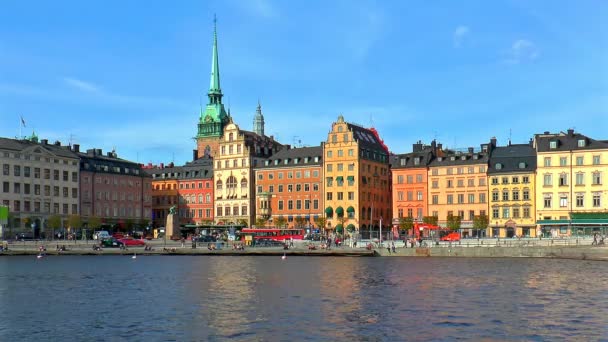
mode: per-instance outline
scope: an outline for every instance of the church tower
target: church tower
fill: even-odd
[[[215,156],[217,153],[219,140],[223,133],[224,128],[228,122],[228,116],[222,102],[223,95],[221,90],[220,81],[218,52],[217,35],[216,20],[214,17],[214,27],[210,84],[208,94],[208,103],[204,110],[201,108],[198,125],[198,129],[196,137],[198,153],[199,158],[206,155]]]
[[[264,118],[261,109],[261,105],[259,101],[258,100],[258,104],[255,116],[254,115],[253,126],[253,132],[261,136],[264,136]]]

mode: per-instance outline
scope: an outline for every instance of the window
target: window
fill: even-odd
[[[278,210],[283,210],[284,208],[284,202],[283,200],[279,200],[278,203]]]
[[[354,200],[355,198],[354,192],[348,192],[348,200]]]
[[[484,166],[480,166],[479,169],[479,173],[485,173],[486,171],[486,167]]]
[[[447,204],[453,204],[453,196],[454,195],[451,194],[447,195]]]
[[[508,190],[503,190],[502,195],[502,200],[504,201],[508,201],[509,199],[509,194]]]
[[[493,177],[491,180],[491,184],[494,185],[495,185],[499,184],[498,179],[497,177]]]
[[[464,202],[464,194],[458,194],[457,196],[457,200],[459,204],[465,203]]]
[[[468,197],[468,203],[475,203],[475,195],[473,194],[469,194]]]
[[[337,200],[342,201],[344,199],[343,194],[343,192],[337,192]]]
[[[327,172],[331,172],[333,171],[333,167],[332,164],[327,164],[326,168]]]
[[[404,197],[404,195],[403,191],[398,191],[398,199],[399,201],[403,201]]]
[[[508,184],[508,177],[502,177],[502,184]]]
[[[595,155],[597,156],[593,156],[593,165],[599,165],[600,163],[600,155]]]
[[[423,199],[423,192],[421,191],[417,191],[417,199],[418,201],[422,201]]]
[[[577,156],[576,159],[576,165],[579,166],[583,165],[584,157],[582,156]]]
[[[423,175],[419,174],[417,174],[416,177],[416,183],[422,183]]]
[[[438,182],[437,180],[433,180],[432,183],[432,188],[438,188]]]
[[[562,194],[561,193],[559,197],[559,201],[560,207],[562,207],[563,208],[568,206],[568,200],[567,195]]]
[[[523,200],[530,200],[529,191],[529,189],[524,189],[523,192]]]
[[[560,166],[567,166],[567,157],[560,157]]]
[[[567,186],[568,184],[568,178],[566,173],[561,173],[559,177],[559,186]]]
[[[551,194],[545,194],[544,197],[544,208],[551,208],[552,204],[552,198]]]
[[[10,175],[10,165],[8,164],[3,164],[3,175],[8,176]]]
[[[524,207],[523,210],[523,217],[526,218],[530,218],[530,208],[528,207]]]
[[[300,184],[296,184],[296,191],[298,192],[302,190],[302,185]]]
[[[327,200],[329,201],[333,200],[333,194],[332,192],[328,192],[326,198],[327,196]]]
[[[463,179],[459,179],[457,182],[457,186],[460,187],[464,187],[464,181]]]
[[[287,189],[288,192],[293,192],[293,184],[288,184]]]
[[[329,158],[333,157],[333,151],[329,150],[327,152],[327,157]]]
[[[513,190],[512,193],[512,200],[514,201],[518,201],[519,199],[519,191],[517,190]]]
[[[593,196],[593,207],[601,207],[601,193],[594,193]]]
[[[438,197],[440,196],[436,195],[432,195],[432,204],[438,204],[439,200],[438,202]]]
[[[279,184],[278,187],[278,192],[281,193],[283,192],[284,188],[285,187],[281,184]]]
[[[575,183],[577,186],[584,185],[584,173],[580,172],[575,175]]]
[[[458,169],[457,167],[457,174],[462,174],[464,173],[464,169],[463,167],[459,167]]]
[[[259,185],[257,187],[257,193],[262,193],[263,191],[263,186]]]
[[[546,167],[550,167],[551,165],[551,157],[545,157],[544,160],[544,166]]]
[[[510,208],[503,208],[502,213],[502,218],[504,219],[508,219],[510,216]]]
[[[486,184],[486,179],[484,178],[479,178],[479,184],[477,185],[481,186],[485,186]]]
[[[474,178],[470,178],[472,179],[468,179],[467,182],[467,186],[469,187],[473,187],[475,186],[475,182]]]
[[[468,167],[468,173],[470,174],[474,173],[474,167]]]
[[[546,186],[551,186],[552,184],[552,175],[550,174],[545,174],[543,177],[543,185]]]
[[[354,150],[353,149],[349,149],[348,152],[348,156],[354,156]]]
[[[494,219],[498,219],[499,217],[499,209],[492,209],[492,218]]]
[[[513,208],[513,218],[520,218],[520,212],[519,208]]]
[[[512,183],[514,184],[518,184],[519,182],[519,177],[512,177]]]
[[[407,194],[407,199],[408,201],[412,201],[413,199],[413,191],[408,191]]]
[[[552,149],[556,149],[557,147],[557,141],[550,141],[550,148]]]
[[[21,169],[19,165],[14,165],[14,176],[15,176],[19,177],[21,174]]]
[[[447,180],[447,188],[452,188],[453,186],[453,180]]]
[[[521,169],[525,169],[527,165],[525,162],[519,162],[518,167]]]
[[[326,177],[326,183],[327,187],[329,187],[333,186],[333,178],[331,177]]]
[[[502,164],[500,163],[496,163],[495,165],[495,169],[499,170],[502,169]]]
[[[592,173],[592,185],[601,185],[602,183],[601,176],[601,172],[597,171]]]
[[[407,178],[407,184],[412,184],[413,182],[413,177],[412,175],[408,175]]]
[[[584,205],[584,195],[583,193],[579,193],[577,194],[576,195],[576,207],[583,207]]]

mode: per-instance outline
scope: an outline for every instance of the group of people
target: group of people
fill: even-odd
[[[410,248],[414,248],[417,244],[419,246],[417,247],[422,247],[423,241],[422,237],[418,237],[417,239],[413,237],[411,238],[404,238],[403,240],[404,244],[404,248],[407,248],[409,243],[410,247]]]
[[[56,251],[67,251],[67,249],[65,245],[61,245],[61,246],[57,244],[56,247]]]
[[[602,236],[597,233],[596,232],[593,236],[593,240],[592,245],[603,245],[605,244],[604,239],[605,241],[605,236]]]
[[[240,243],[238,244],[236,243],[232,245],[232,249],[234,250],[238,250],[243,251],[245,250],[245,248],[244,244]]]
[[[154,250],[150,244],[145,244],[144,251],[152,251]]]

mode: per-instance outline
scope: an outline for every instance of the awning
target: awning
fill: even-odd
[[[310,219],[310,215],[305,215],[304,218],[308,220]]]
[[[537,224],[542,225],[565,225],[569,224],[570,221],[568,220],[539,220],[538,219]]]
[[[319,217],[319,215],[314,215],[313,218],[315,220],[317,220]]]
[[[293,216],[292,215],[288,215],[288,220],[293,220]]]
[[[325,214],[326,212],[327,216],[332,216],[333,214],[333,208],[330,206],[325,209]]]
[[[337,178],[336,176],[336,181],[339,182],[343,182],[343,176],[338,176]]]
[[[348,232],[352,232],[356,229],[355,228],[354,224],[348,224],[346,228]]]
[[[347,212],[350,213],[354,213],[355,211],[355,209],[351,206],[350,205],[347,209]]]
[[[337,209],[336,207],[336,214],[341,215],[343,215],[344,211],[344,210],[340,205]]]
[[[343,229],[343,228],[342,224],[337,224],[335,227],[336,232],[338,233],[342,233]]]
[[[347,180],[350,181],[354,181],[354,176],[347,176]]]

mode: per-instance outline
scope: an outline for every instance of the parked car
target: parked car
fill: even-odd
[[[461,238],[459,233],[455,232],[452,232],[440,238],[441,241],[460,241]]]
[[[110,238],[101,239],[100,242],[101,246],[107,248],[119,248],[125,245],[124,244],[124,243],[112,237],[108,237]]]
[[[144,246],[145,244],[146,243],[142,240],[130,238],[123,238],[117,240],[122,243],[126,246]]]
[[[108,233],[110,232],[103,230],[102,231],[98,231],[93,234],[93,239],[97,240],[101,240],[113,237]]]
[[[24,232],[16,235],[16,239],[19,240],[32,240],[34,237],[32,233],[30,232]]]
[[[121,239],[125,237],[124,233],[118,232],[116,232],[111,236],[117,239]]]

